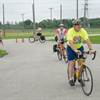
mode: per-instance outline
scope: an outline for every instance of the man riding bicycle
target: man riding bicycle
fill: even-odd
[[[36,35],[37,38],[40,38],[38,37],[42,35],[42,30],[40,26],[38,24],[37,28],[38,28],[35,32],[35,33],[38,32]]]
[[[64,33],[66,37],[67,40],[67,31],[68,30],[64,29],[64,24],[60,24],[60,26],[59,24],[60,28],[56,30],[55,40],[57,43],[57,49],[60,43],[61,43],[61,47],[64,51]]]
[[[93,52],[91,43],[88,37],[87,32],[83,29],[81,24],[82,24],[81,20],[79,19],[74,20],[72,21],[73,27],[74,28],[69,29],[67,36],[67,45],[68,43],[67,48],[67,52],[69,64],[69,78],[70,76],[69,84],[72,86],[76,85],[75,84],[73,81],[72,74],[73,76],[73,73],[74,61],[76,57],[76,53],[79,53],[80,54],[79,58],[82,58],[81,52],[83,52],[84,48],[82,44],[84,38],[84,40],[85,40],[87,44],[89,49],[89,53],[92,54]],[[78,66],[80,67],[82,63],[81,59],[79,62],[78,60]],[[78,82],[81,82],[81,77],[79,77]]]

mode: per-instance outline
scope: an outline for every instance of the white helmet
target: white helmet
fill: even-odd
[[[64,27],[64,24],[60,24],[59,26],[62,27],[60,26]]]

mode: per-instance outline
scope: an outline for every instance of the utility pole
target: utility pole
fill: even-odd
[[[50,9],[51,17],[51,33],[52,31],[52,9],[55,9],[53,8],[48,8]]]
[[[23,26],[23,30],[24,28],[24,15],[26,14],[21,14],[22,16]],[[24,33],[24,30],[23,31]]]
[[[33,25],[34,23],[33,27],[34,31],[33,29],[33,37],[35,33],[35,11],[34,0],[33,1],[33,6],[32,4],[33,8]]]
[[[4,3],[3,6],[3,32],[5,38],[5,20],[4,9]]]
[[[77,17],[76,17],[78,20],[78,0],[77,1],[76,3],[77,7],[76,5],[77,11]]]
[[[86,25],[88,28],[89,24],[89,19],[88,21],[89,16],[88,9],[89,11],[88,7],[89,3],[88,5],[88,0],[84,0],[84,29]]]
[[[62,23],[62,5],[60,5],[60,23]]]

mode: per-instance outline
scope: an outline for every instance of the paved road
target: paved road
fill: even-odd
[[[34,44],[29,43],[26,39],[25,43],[21,43],[21,40],[18,40],[18,42],[16,45],[15,40],[4,40],[4,46],[1,46],[0,44],[0,49],[6,49],[9,53],[10,54],[2,58],[0,58],[0,100],[100,100],[100,77],[99,79],[100,73],[100,45],[94,44],[93,46],[94,50],[96,50],[98,51],[97,58],[93,61],[91,60],[92,56],[89,56],[86,62],[89,67],[90,65],[90,68],[92,72],[94,80],[94,88],[92,93],[89,97],[85,96],[83,92],[79,83],[77,82],[76,81],[76,86],[72,87],[68,84],[67,75],[66,73],[67,65],[64,61],[65,60],[59,61],[57,58],[57,57],[56,53],[53,53],[52,48],[53,44],[56,44],[53,42],[47,42],[43,44],[39,43],[41,42],[32,43]],[[85,50],[88,50],[86,45],[84,43]]]

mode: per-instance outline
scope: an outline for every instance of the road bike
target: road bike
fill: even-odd
[[[61,44],[61,40],[60,42],[57,49],[57,55],[59,60],[62,60],[62,56],[66,64],[67,63],[68,63],[67,50],[64,46],[64,49],[62,49]]]
[[[34,42],[39,40],[41,43],[44,43],[46,40],[45,36],[42,35],[38,38],[36,38],[35,34],[34,36],[30,36],[29,39],[30,44],[31,43],[35,43]]]
[[[89,96],[92,92],[93,88],[93,79],[91,71],[89,67],[85,65],[85,61],[87,57],[88,54],[89,56],[89,51],[87,52],[83,51],[82,54],[82,59],[79,59],[79,53],[78,53],[76,58],[74,62],[73,74],[73,78],[74,82],[75,83],[78,78],[79,80],[79,76],[81,76],[81,83],[80,81],[82,89],[85,95]],[[78,61],[81,60],[82,62],[80,69],[76,69],[78,68],[77,65],[77,61]],[[69,65],[68,63],[67,73],[68,77],[68,81],[69,79]],[[95,59],[96,55],[96,51],[93,53],[94,55],[92,59],[93,61]]]

